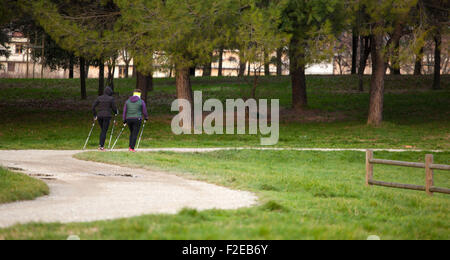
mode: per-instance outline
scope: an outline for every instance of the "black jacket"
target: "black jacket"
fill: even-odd
[[[104,90],[104,95],[98,97],[96,101],[94,102],[92,110],[93,110],[94,117],[112,117],[112,113],[116,114],[116,116],[119,112],[116,106],[115,102],[114,97],[112,97],[113,93],[112,89],[108,87]],[[97,107],[98,109],[98,114],[97,111]]]

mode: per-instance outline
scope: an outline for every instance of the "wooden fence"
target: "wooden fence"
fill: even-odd
[[[424,191],[431,196],[435,193],[441,193],[450,194],[450,189],[437,187],[434,186],[434,170],[450,170],[450,165],[446,165],[436,164],[433,163],[433,155],[427,154],[425,158],[425,163],[420,163],[397,161],[377,159],[374,158],[374,154],[372,150],[367,150],[366,155],[366,185],[368,186],[372,185],[413,190]],[[425,181],[426,185],[424,186],[414,185],[408,184],[392,183],[374,180],[373,177],[374,174],[373,169],[374,164],[390,165],[425,169],[426,176]]]

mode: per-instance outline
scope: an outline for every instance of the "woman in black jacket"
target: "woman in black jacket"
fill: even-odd
[[[104,95],[98,97],[96,101],[94,102],[93,107],[94,120],[98,120],[101,130],[100,139],[99,150],[104,151],[105,149],[104,147],[108,130],[112,116],[112,112],[117,116],[119,112],[115,103],[112,89],[109,87],[107,87],[104,92]],[[98,107],[98,113],[96,112]]]

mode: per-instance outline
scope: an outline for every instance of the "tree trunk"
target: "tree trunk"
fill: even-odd
[[[219,77],[223,76],[223,60],[224,50],[222,47],[219,52],[219,62],[218,75]]]
[[[194,66],[195,67],[191,67],[189,70],[190,75],[191,77],[195,77],[196,75],[196,67]]]
[[[184,99],[188,100],[192,105],[193,103],[193,96],[190,77],[189,72],[189,68],[188,68],[181,66],[177,66],[176,69],[176,82],[177,98],[180,99]]]
[[[212,68],[211,63],[206,64],[204,65],[203,74],[202,73],[203,77],[210,77],[211,75]]]
[[[421,48],[419,53],[416,57],[414,72],[415,77],[416,76],[420,76],[422,73],[422,68],[423,58],[424,48]]]
[[[213,53],[210,54],[210,58],[209,62],[204,65],[203,70],[203,77],[210,77],[212,74],[212,67]]]
[[[85,72],[85,78],[88,79],[89,77],[90,62],[91,63],[89,60],[85,60],[85,69],[86,67]]]
[[[239,71],[238,75],[239,77],[243,77],[245,75],[245,71],[247,66],[246,67],[247,63],[245,62],[240,62]]]
[[[45,78],[44,77],[44,69],[46,60],[45,59],[45,33],[43,33],[42,38],[42,42],[41,59],[41,79]]]
[[[29,76],[29,56],[30,52],[29,54],[30,51],[28,46],[30,45],[30,41],[28,37],[27,45],[28,44],[27,48],[26,49],[26,77],[28,80]]]
[[[294,36],[291,40],[289,51],[290,61],[290,72],[292,84],[292,106],[294,110],[304,110],[307,106],[307,95],[306,86],[305,63],[305,49]]]
[[[72,54],[69,59],[69,79],[73,79],[74,77],[74,57]]]
[[[138,71],[136,73],[137,80],[136,81],[136,88],[141,90],[142,91],[142,95],[141,97],[147,104],[148,96],[148,92],[153,91],[153,78],[152,73],[147,74],[149,75],[144,75]]]
[[[295,69],[293,68],[291,69],[292,89],[292,98],[293,108],[296,110],[302,110],[306,108],[307,106],[307,100],[306,81],[305,68],[302,64]]]
[[[35,76],[36,60],[36,48],[34,47],[33,50],[33,68],[32,77],[34,80]],[[36,46],[37,46],[38,37],[37,30],[35,33],[35,39],[34,46]]]
[[[129,78],[129,68],[130,62],[129,61],[125,63],[125,69],[124,74],[125,72],[125,78]]]
[[[111,86],[114,91],[114,82],[115,76],[116,66],[116,62],[114,62],[113,65],[112,74],[110,86]]]
[[[175,69],[176,73],[175,78],[176,76],[176,85],[177,99],[183,99],[188,101],[191,105],[191,118],[194,118],[194,109],[193,105],[194,105],[192,88],[189,73],[189,68],[184,66],[176,65]],[[184,122],[180,125],[180,127],[185,128],[189,128],[192,126],[188,125],[185,125]],[[182,112],[183,108],[180,103],[179,111]]]
[[[256,90],[257,92],[258,81],[259,77],[255,74],[253,82],[252,93],[252,98],[255,99],[256,99]]]
[[[439,31],[437,33],[434,38],[435,44],[435,59],[434,72],[433,89],[436,90],[441,89],[441,51],[442,37]]]
[[[80,64],[80,75],[81,93],[81,98],[82,100],[86,100],[87,99],[86,84],[86,74],[85,59],[81,57],[80,58],[79,60]]]
[[[394,44],[394,55],[392,61],[392,63],[393,71],[392,71],[394,75],[401,75],[400,62],[400,39],[396,40]]]
[[[364,91],[364,73],[367,61],[365,59],[365,45],[364,43],[365,41],[363,36],[361,36],[360,39],[360,61],[358,74],[359,82],[359,91],[362,92]]]
[[[269,76],[271,75],[270,72],[270,56],[265,50],[264,55],[264,74],[265,76]]]
[[[105,76],[104,61],[105,60],[101,59],[99,61],[99,79],[98,94],[99,96],[103,95],[104,91],[104,80]]]
[[[107,80],[106,86],[111,87],[112,79],[112,75],[113,71],[112,73],[113,68],[112,65],[108,65]]]
[[[283,52],[283,48],[279,48],[277,51],[276,63],[277,71],[277,73],[276,71],[277,76],[282,76],[283,68],[282,69],[283,65],[282,60]]]
[[[449,57],[446,57],[444,60],[443,66],[441,66],[441,72],[444,74],[448,74],[448,65],[450,60]]]
[[[362,93],[364,90],[364,75],[367,64],[367,61],[371,51],[370,42],[370,37],[365,37],[361,36],[360,41],[360,55],[359,76],[359,89]]]
[[[371,53],[372,57],[373,69],[370,92],[370,100],[368,120],[368,125],[377,127],[380,126],[383,120],[384,91],[384,87],[386,71],[386,63],[382,52],[383,50],[383,34],[372,36]]]
[[[107,84],[114,92],[114,79],[116,63],[114,60],[111,65],[108,65],[108,77]]]
[[[356,29],[353,29],[352,36],[352,62],[351,73],[352,75],[356,75],[357,73],[357,65],[358,47],[358,43],[359,37],[358,33]]]

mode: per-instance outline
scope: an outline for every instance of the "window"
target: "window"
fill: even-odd
[[[15,49],[15,53],[18,54],[23,54],[24,50],[24,46],[21,44],[16,44]]]
[[[13,32],[12,36],[16,38],[23,38],[24,37],[23,33],[19,32],[15,31],[17,32]]]
[[[234,57],[229,57],[228,61],[229,59],[229,62],[233,63],[237,63],[237,59]]]
[[[15,72],[15,63],[13,62],[8,62],[8,72]]]
[[[124,66],[120,66],[119,69],[119,78],[125,78],[126,74],[125,68]]]

